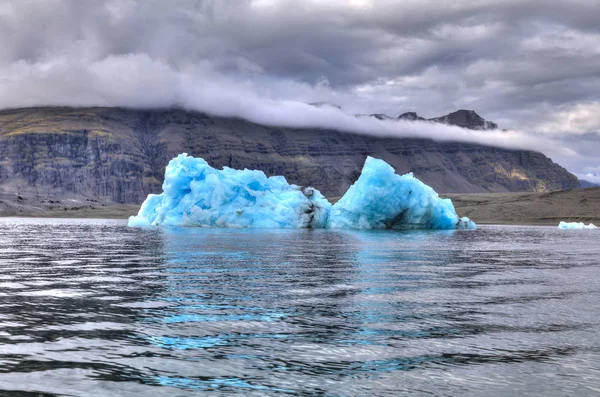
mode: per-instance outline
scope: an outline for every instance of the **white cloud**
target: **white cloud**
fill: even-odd
[[[596,184],[600,184],[600,174],[588,173],[583,173],[585,174],[579,173],[575,173],[578,179],[587,181]]]
[[[566,105],[558,108],[556,112],[543,121],[532,127],[537,131],[545,133],[558,135],[571,134],[579,134],[596,133],[600,134],[600,101],[594,102],[578,103],[570,105]]]
[[[105,106],[115,104],[125,106],[151,108],[172,104],[221,116],[240,117],[262,124],[300,128],[326,128],[381,136],[429,138],[434,140],[473,142],[507,148],[523,148],[540,150],[565,156],[574,154],[565,148],[558,147],[550,140],[529,136],[517,131],[476,131],[432,123],[414,123],[403,121],[383,121],[372,118],[360,118],[333,107],[318,108],[307,104],[310,100],[326,96],[335,99],[330,86],[324,83],[327,79],[318,79],[314,85],[279,81],[265,89],[265,85],[257,85],[251,80],[236,80],[219,73],[208,63],[192,65],[177,69],[163,62],[151,58],[145,54],[128,54],[120,56],[111,56],[95,62],[75,61],[68,59],[57,59],[53,61],[37,63],[17,62],[3,73],[11,77],[0,86],[0,107],[21,107],[41,105],[86,106]],[[269,95],[269,91],[282,92],[280,84],[284,84],[291,99],[275,95]],[[38,86],[45,86],[47,90],[39,90]],[[54,96],[59,90],[62,95]]]

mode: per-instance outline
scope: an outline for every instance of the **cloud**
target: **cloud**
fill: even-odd
[[[559,107],[556,112],[548,117],[548,119],[542,122],[537,125],[537,130],[541,132],[552,134],[562,134],[566,133],[575,134],[585,134],[591,132],[595,132],[600,133],[600,101],[593,102],[581,103]]]
[[[582,173],[575,173],[576,176],[581,180],[583,180],[600,185],[600,166],[596,167],[585,167]]]
[[[104,0],[85,2],[74,0],[0,0],[0,108],[47,105],[161,107],[177,105],[221,115],[244,117],[260,123],[347,129],[355,132],[465,140],[507,147],[523,147],[542,150],[577,173],[598,163],[590,151],[600,152],[600,142],[592,137],[600,130],[598,117],[600,100],[600,26],[597,22],[600,6],[597,0],[506,0],[456,1],[442,5],[434,0],[350,0],[247,0],[178,0],[167,2],[156,0]],[[460,108],[474,109],[489,120],[496,121],[510,132],[481,133],[428,124],[390,123],[352,117],[356,113],[386,113],[395,116],[405,111],[417,111],[426,117],[438,116]],[[340,104],[344,111],[306,106],[305,103],[324,101]]]
[[[578,179],[582,180],[596,184],[600,184],[600,174],[594,174],[590,173],[584,174],[577,173],[575,174],[578,178]]]
[[[64,59],[32,64],[22,61],[13,64],[9,72],[10,80],[0,87],[0,106],[12,104],[35,105],[84,106],[109,106],[117,104],[121,106],[152,108],[176,105],[191,109],[199,109],[217,116],[230,117],[241,117],[260,124],[298,128],[326,128],[379,136],[428,138],[440,141],[455,141],[472,142],[507,148],[526,148],[564,156],[575,156],[573,152],[556,144],[552,140],[541,137],[533,137],[517,131],[475,131],[441,124],[377,119],[368,117],[358,117],[335,107],[315,107],[307,103],[311,95],[336,99],[326,79],[320,78],[312,85],[289,82],[279,82],[270,86],[282,91],[294,92],[301,97],[305,97],[305,101],[283,99],[279,97],[270,97],[262,91],[263,87],[251,81],[242,82],[230,79],[216,72],[209,63],[194,65],[187,68],[176,69],[145,54],[128,54],[119,56],[112,56],[90,63]],[[59,90],[62,95],[54,96]],[[40,85],[47,89],[39,90]]]

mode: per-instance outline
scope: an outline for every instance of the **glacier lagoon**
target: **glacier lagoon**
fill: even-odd
[[[412,229],[475,229],[476,225],[469,218],[459,218],[450,199],[441,199],[434,190],[416,178],[412,174],[398,175],[391,166],[384,161],[370,157],[366,159],[361,175],[337,203],[333,205],[316,189],[309,187],[304,188],[291,184],[282,176],[267,177],[264,172],[257,170],[237,170],[225,167],[221,171],[212,167],[203,159],[191,157],[184,153],[171,160],[166,169],[162,195],[150,194],[141,207],[137,216],[130,217],[128,225],[134,227],[157,225],[181,226],[253,228]]]
[[[412,396],[593,396],[600,387],[600,305],[596,304],[600,291],[597,233],[592,230],[568,233],[554,227],[482,225],[476,233],[444,230],[276,229],[237,228],[127,227],[126,220],[0,218],[0,265],[2,273],[0,304],[2,354],[0,396],[153,396],[348,396],[383,397]]]

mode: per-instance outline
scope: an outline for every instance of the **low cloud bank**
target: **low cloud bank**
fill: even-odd
[[[146,54],[111,56],[98,61],[88,62],[84,60],[63,59],[32,63],[22,61],[0,70],[5,77],[0,84],[0,107],[5,108],[40,106],[119,106],[139,108],[160,108],[177,106],[225,117],[240,117],[259,124],[284,127],[333,129],[361,134],[389,137],[424,138],[440,141],[469,142],[505,148],[537,150],[563,157],[577,157],[576,152],[545,136],[537,136],[514,130],[471,130],[437,123],[399,120],[381,120],[371,117],[357,117],[358,108],[351,112],[332,106],[314,106],[307,103],[320,99],[334,101],[341,98],[325,83],[320,81],[313,85],[281,80],[266,82],[255,79],[234,78],[217,72],[210,64],[192,65],[182,69],[177,69],[166,63],[152,59]],[[272,92],[285,92],[294,99],[287,99]]]

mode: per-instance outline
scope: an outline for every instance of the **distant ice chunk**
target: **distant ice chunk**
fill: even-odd
[[[559,229],[569,229],[573,230],[578,229],[578,230],[587,229],[595,229],[599,228],[592,223],[591,222],[588,226],[582,222],[567,222],[561,221],[558,226]]]
[[[323,228],[327,226],[328,216],[331,205],[319,191],[288,184],[285,178],[281,176],[267,177],[262,171],[252,170],[236,170],[226,167],[221,170],[214,169],[203,159],[181,154],[169,162],[166,169],[162,195],[149,195],[142,205],[138,214],[129,218],[129,226],[170,225],[181,226],[229,227],[284,228]]]
[[[412,173],[401,175],[396,174],[393,168],[383,160],[368,157],[359,178],[333,207],[331,211],[329,223],[331,228],[394,229],[476,229],[475,223],[468,218],[459,218],[450,199],[441,199],[433,189],[414,177]]]
[[[210,167],[205,160],[182,154],[171,160],[166,169],[162,195],[149,195],[142,205],[137,216],[129,217],[129,226],[169,225],[178,226],[286,228],[437,229],[475,229],[477,225],[467,218],[459,218],[450,200],[440,198],[434,190],[409,174],[401,176],[396,174],[391,166],[383,161],[368,157],[359,179],[333,207],[318,190],[288,184],[283,176],[267,177],[261,170],[236,170],[226,167],[220,170]]]

